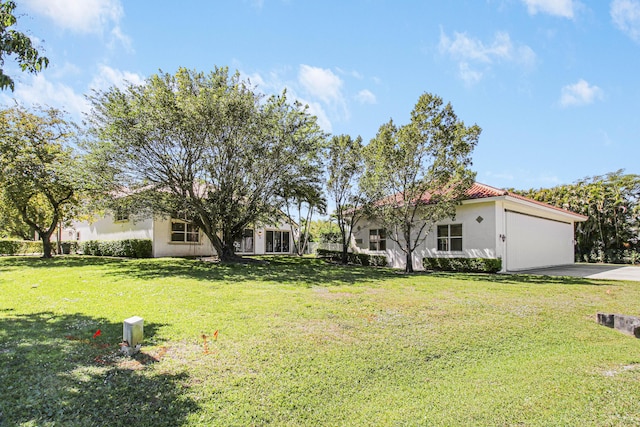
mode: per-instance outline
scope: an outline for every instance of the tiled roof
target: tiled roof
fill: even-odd
[[[507,196],[524,201],[528,202],[551,209],[561,212],[578,216],[585,219],[589,218],[583,215],[542,202],[531,199],[515,193],[500,189],[476,182],[467,191],[467,199],[478,199],[503,196]]]

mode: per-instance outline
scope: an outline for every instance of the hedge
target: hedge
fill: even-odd
[[[423,259],[423,265],[426,270],[443,271],[471,272],[486,273],[495,273],[501,270],[502,263],[500,258],[432,258],[428,257]]]
[[[42,241],[29,241],[1,239],[0,242],[0,255],[11,255],[24,254],[43,253]]]
[[[347,262],[350,264],[365,266],[387,266],[388,262],[386,256],[382,255],[374,255],[362,253],[357,253],[347,252]],[[316,254],[318,257],[327,259],[336,262],[341,262],[342,258],[342,252],[338,251],[322,249],[317,249]]]
[[[91,240],[80,243],[79,251],[85,255],[104,256],[111,256],[137,258],[150,258],[152,255],[152,241],[149,239],[127,239],[123,240],[105,241]]]

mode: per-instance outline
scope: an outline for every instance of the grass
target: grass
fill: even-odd
[[[0,426],[114,426],[387,425],[398,426],[505,425],[532,426],[565,425],[631,426],[640,424],[640,340],[595,324],[596,311],[639,315],[640,283],[526,276],[441,274],[401,275],[393,270],[334,266],[315,259],[269,258],[270,264],[220,265],[180,259],[128,260],[81,257],[63,257],[51,259],[0,257]],[[145,339],[141,354],[129,359],[119,354],[123,319],[137,314],[145,319]]]

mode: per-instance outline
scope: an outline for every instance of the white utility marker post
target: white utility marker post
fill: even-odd
[[[134,316],[124,320],[123,327],[123,337],[122,352],[129,356],[139,352],[143,338],[143,327],[144,319],[138,316]]]

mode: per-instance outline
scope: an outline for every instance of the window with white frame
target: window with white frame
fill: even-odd
[[[117,207],[114,214],[114,218],[116,222],[124,222],[129,220],[129,214],[127,210],[123,207]]]
[[[437,251],[463,251],[462,238],[462,224],[448,224],[446,225],[437,225]]]
[[[171,242],[198,243],[200,240],[200,235],[199,228],[195,225],[183,219],[171,218]]]
[[[235,252],[240,253],[254,253],[254,229],[244,229],[242,235],[240,239],[234,241],[234,248]]]
[[[386,250],[386,233],[384,229],[369,229],[369,250],[374,251],[382,251]]]
[[[268,230],[270,231],[266,231],[266,253],[290,253],[290,233],[286,231]]]

